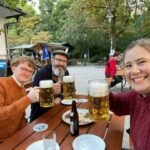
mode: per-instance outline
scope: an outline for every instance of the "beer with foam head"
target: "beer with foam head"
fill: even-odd
[[[43,107],[47,108],[48,107],[52,107],[53,106],[54,94],[53,85],[53,81],[51,80],[41,80],[39,85],[40,87],[40,91],[39,96],[40,106]]]
[[[94,81],[96,80],[91,80],[89,83],[89,92],[88,96],[89,106],[89,110],[91,118],[95,121],[104,120],[109,120],[109,105],[108,88],[108,84],[106,83],[102,83]]]
[[[69,99],[67,100],[72,99],[76,98],[75,97],[75,93],[76,89],[75,91],[75,85],[73,76],[64,76],[63,79],[63,87],[64,99]]]

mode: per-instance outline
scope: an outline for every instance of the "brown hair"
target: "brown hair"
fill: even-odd
[[[135,41],[134,41],[129,45],[128,46],[126,49],[124,54],[126,54],[126,52],[127,52],[131,49],[137,46],[139,46],[145,49],[150,52],[150,38],[142,38],[144,39],[139,39]]]
[[[22,57],[13,58],[11,61],[11,66],[17,66],[22,63],[27,62],[28,62],[28,66],[34,69],[35,71],[37,68],[37,66],[35,60],[33,58],[26,56],[20,56]]]
[[[113,55],[113,57],[119,56],[121,54],[119,52],[115,52]]]

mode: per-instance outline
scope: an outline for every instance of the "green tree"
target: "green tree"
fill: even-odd
[[[116,49],[117,46],[119,42],[119,38],[121,37],[128,32],[133,34],[137,33],[137,32],[134,25],[135,25],[135,21],[141,17],[139,16],[143,16],[143,12],[146,11],[145,6],[143,5],[146,0],[140,3],[137,2],[139,1],[128,0],[130,1],[120,0],[76,0],[70,7],[67,14],[67,19],[62,29],[63,33],[62,39],[66,39],[73,40],[74,44],[76,41],[76,45],[80,45],[82,40],[86,46],[89,42],[88,39],[89,36],[91,40],[89,44],[93,47],[96,47],[96,45],[101,49],[108,48],[109,50],[110,40],[111,38],[112,44],[112,49]],[[113,16],[112,16],[111,20],[109,19],[110,23],[108,22],[108,18],[106,18],[108,12],[111,12]],[[85,41],[85,36],[86,38],[87,44]],[[73,39],[70,37],[74,36]],[[92,38],[92,35],[96,35],[94,36]]]
[[[12,26],[9,26],[9,33],[8,31],[9,42],[11,45],[18,44],[27,44],[31,43],[31,37],[33,36],[34,32],[33,33],[34,29],[34,28],[38,21],[37,16],[36,18],[35,12],[31,5],[27,5],[27,4],[22,7],[20,6],[22,5],[18,5],[27,15],[20,18],[19,21],[19,22]],[[12,21],[11,19],[10,23]]]
[[[38,30],[39,27],[40,29],[40,18],[36,13],[32,6],[33,5],[28,4],[24,4],[23,6],[20,4],[18,4],[17,7],[21,8],[27,15],[24,16],[20,18],[19,22],[14,26],[10,26],[9,28],[9,32],[8,36],[9,38],[9,42],[11,45],[26,44],[41,42],[43,42],[47,43],[47,42],[51,41],[53,36],[47,31],[45,30]],[[44,26],[44,23],[43,24]]]
[[[44,40],[50,42],[50,41],[57,42],[65,41],[75,46],[75,49],[73,53],[74,57],[82,58],[85,53],[90,53],[90,57],[98,56],[97,58],[102,57],[107,54],[109,54],[111,40],[112,42],[112,49],[123,51],[127,44],[133,40],[138,38],[145,37],[149,37],[150,27],[150,5],[148,0],[144,0],[140,2],[136,0],[97,0],[40,0],[40,8],[41,14],[37,15],[32,8],[28,8],[27,4],[24,10],[28,15],[22,18],[16,27],[10,27],[9,34],[13,43],[25,42],[27,43],[40,41]],[[110,11],[114,16],[108,21],[107,16]],[[6,0],[16,4],[17,4],[19,0]],[[23,8],[21,4],[21,8]]]
[[[37,32],[37,34],[32,37],[32,42],[35,43],[47,43],[52,40],[53,37],[52,36],[49,32],[41,31],[42,32]]]
[[[4,4],[12,8],[16,8],[18,4],[24,5],[27,1],[31,1],[29,0],[1,0]]]
[[[66,14],[65,13],[68,8],[72,2],[74,0],[44,0],[40,0],[40,10],[41,14],[39,15],[39,19],[40,21],[38,25],[36,30],[39,31],[49,31],[53,36],[53,40],[57,42],[60,41],[61,29],[64,23],[66,18]]]

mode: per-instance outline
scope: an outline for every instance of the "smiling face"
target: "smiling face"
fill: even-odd
[[[144,48],[140,46],[136,46],[128,50],[125,54],[124,61],[125,71],[125,75],[127,80],[133,89],[139,93],[143,95],[149,95],[150,93],[150,50]]]
[[[68,60],[67,57],[66,57],[63,55],[57,54],[57,56],[56,54],[52,60],[53,70],[53,71],[55,75],[59,76],[63,76],[65,72],[67,65]]]
[[[13,74],[18,82],[22,84],[28,82],[31,78],[35,70],[30,66],[28,62],[24,62],[20,63],[20,64],[16,66],[12,66],[12,68]]]

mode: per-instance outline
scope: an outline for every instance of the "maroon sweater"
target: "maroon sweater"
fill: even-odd
[[[145,97],[140,96],[138,93],[133,90],[132,90],[125,93],[120,93],[116,94],[110,93],[110,110],[114,112],[115,114],[120,116],[123,115],[130,115],[130,134],[135,150],[150,150],[150,109],[150,95]]]

